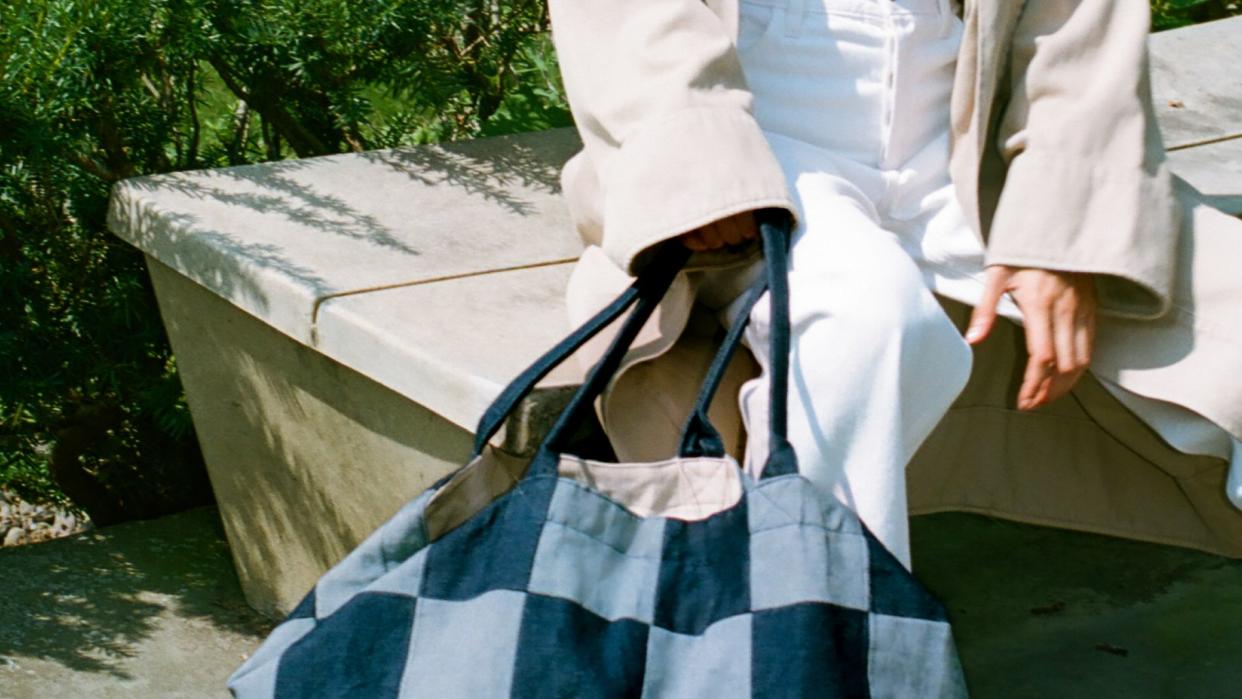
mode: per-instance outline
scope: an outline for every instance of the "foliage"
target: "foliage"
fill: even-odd
[[[6,0],[0,4],[0,344],[0,483],[34,497],[71,498],[100,523],[173,511],[210,498],[187,409],[141,254],[105,231],[109,187],[118,180],[138,175],[415,144],[570,124],[547,32],[546,11],[541,0]]]
[[[1154,32],[1242,14],[1242,1],[1236,0],[1152,0],[1152,23]]]

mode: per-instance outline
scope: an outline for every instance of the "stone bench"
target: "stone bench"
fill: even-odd
[[[243,588],[252,607],[277,616],[291,609],[317,577],[410,498],[468,457],[476,419],[509,379],[569,330],[562,296],[573,262],[582,250],[557,189],[560,165],[581,146],[573,128],[463,142],[135,178],[116,185],[109,210],[110,229],[144,251]],[[1242,74],[1228,68],[1241,62],[1242,18],[1153,36],[1151,44],[1160,119],[1176,170],[1229,211],[1242,214]],[[504,430],[505,448],[527,454],[580,376],[569,366],[549,376]]]

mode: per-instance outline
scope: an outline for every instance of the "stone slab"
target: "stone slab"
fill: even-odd
[[[576,258],[582,249],[559,192],[560,165],[581,146],[574,128],[408,148],[336,155],[236,167],[173,173],[128,179],[114,186],[108,216],[109,229],[151,256],[296,339],[313,345],[314,308],[325,298],[361,290]]]
[[[1182,177],[1204,194],[1210,205],[1235,215],[1242,215],[1242,136],[1235,139],[1169,152],[1170,164],[1176,174]],[[1242,126],[1242,111],[1238,112],[1236,121]]]
[[[1149,41],[1154,101],[1166,148],[1173,149],[1230,136],[1242,136],[1242,16],[1153,34]]]
[[[453,423],[472,432],[485,409],[507,383],[571,330],[565,307],[566,286],[573,264],[565,263],[336,297],[322,303],[318,319],[318,350],[342,364],[354,367],[379,383],[435,411]],[[540,383],[544,390],[579,384],[583,374],[572,359]],[[560,400],[561,392],[538,391],[532,399]],[[530,445],[512,443],[512,450],[527,452]]]

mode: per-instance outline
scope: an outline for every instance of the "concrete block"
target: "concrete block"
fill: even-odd
[[[1175,172],[1204,194],[1210,205],[1235,215],[1242,215],[1242,135],[1238,138],[1179,150],[1169,153],[1169,162]],[[1242,125],[1242,109],[1238,113],[1238,122]]]
[[[334,298],[321,305],[318,324],[318,350],[345,365],[359,368],[371,379],[422,405],[429,406],[455,425],[473,432],[482,413],[510,380],[571,331],[565,306],[565,289],[573,264],[565,263],[395,288]],[[534,443],[567,397],[567,391],[584,379],[577,362],[571,360],[547,377],[529,401],[522,416],[545,415],[544,420],[508,433],[508,448],[521,453],[533,453]]]
[[[1149,41],[1154,103],[1166,147],[1173,150],[1208,141],[1231,137],[1242,137],[1242,59],[1242,17],[1235,17],[1184,28],[1153,34]]]
[[[246,601],[262,613],[279,616],[290,611],[321,575],[406,502],[469,456],[472,434],[426,408],[290,338],[150,256],[147,260],[176,359]]]

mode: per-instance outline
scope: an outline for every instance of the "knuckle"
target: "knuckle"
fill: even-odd
[[[1031,353],[1030,358],[1033,362],[1040,364],[1048,364],[1054,360],[1054,356],[1050,351],[1044,350],[1038,350]]]

